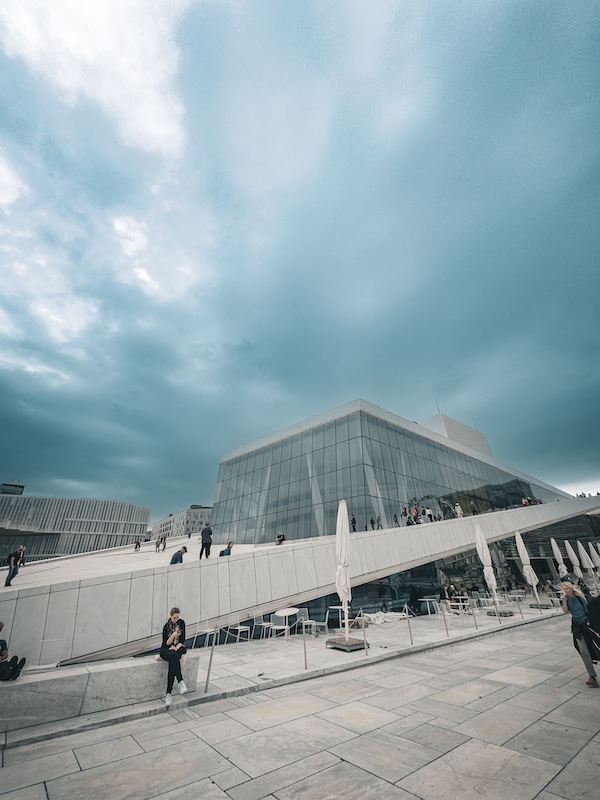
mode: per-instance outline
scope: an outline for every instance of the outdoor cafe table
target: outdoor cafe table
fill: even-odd
[[[285,635],[288,636],[289,634],[289,618],[299,613],[299,609],[294,607],[288,607],[274,612],[276,616],[284,618],[286,627]]]

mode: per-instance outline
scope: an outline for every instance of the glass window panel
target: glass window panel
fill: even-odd
[[[380,466],[382,463],[381,445],[379,441],[372,440],[370,443],[372,459],[373,466]]]
[[[387,470],[393,471],[394,467],[392,456],[392,451],[389,445],[381,444],[382,457],[382,461],[383,467]]]
[[[351,467],[351,478],[352,496],[355,498],[361,495],[364,495],[366,490],[366,483],[364,467],[361,465]]]
[[[349,437],[348,432],[348,418],[344,417],[335,421],[335,429],[336,443],[347,441]]]
[[[281,446],[281,461],[289,460],[291,457],[291,439],[288,438],[282,441]]]
[[[323,426],[324,446],[335,444],[335,422],[331,422]]]
[[[302,434],[301,435],[301,439],[302,455],[313,451],[313,431],[309,430]]]
[[[285,461],[282,461],[281,466],[280,472],[279,483],[287,485],[290,481],[290,471],[291,463],[290,459]]]
[[[350,460],[351,465],[354,465],[362,463],[363,454],[362,447],[362,442],[363,440],[359,438],[355,438],[350,440],[349,444]]]
[[[270,485],[273,486],[277,485],[279,483],[280,477],[281,464],[279,462],[274,464],[271,468],[270,481]]]
[[[291,443],[291,454],[292,458],[300,456],[302,452],[302,439],[301,435],[297,435],[292,438]]]
[[[313,429],[313,450],[321,449],[324,445],[324,440],[323,425]]]
[[[348,416],[348,438],[352,438],[360,436],[361,433],[360,428],[360,415],[357,413]]]
[[[324,453],[323,449],[314,452],[312,460],[313,474],[319,475],[323,473],[324,467]]]
[[[345,468],[338,471],[338,490],[340,495],[340,499],[350,500],[352,493],[351,471],[349,468]]]
[[[324,472],[327,473],[332,471],[336,469],[336,445],[331,445],[324,448]]]
[[[272,463],[276,463],[281,461],[281,443],[277,443],[272,446],[271,450],[272,456],[271,454],[271,459]]]
[[[329,472],[323,476],[323,498],[324,502],[330,502],[338,500],[337,481],[337,472]]]
[[[350,448],[348,440],[340,442],[336,445],[336,468],[341,469],[346,468],[350,466]]]
[[[303,461],[302,456],[297,456],[292,458],[290,464],[290,478],[289,478],[291,482],[298,481],[302,477],[301,472]]]

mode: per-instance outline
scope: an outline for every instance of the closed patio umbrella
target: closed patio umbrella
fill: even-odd
[[[591,558],[596,568],[600,569],[600,554],[596,550],[592,543],[590,541],[588,544]]]
[[[596,589],[598,586],[598,582],[594,564],[588,553],[582,543],[577,539],[577,547],[581,564],[588,574],[590,580]]]
[[[583,580],[583,575],[580,564],[579,559],[573,548],[568,540],[565,540],[565,547],[567,555],[571,562],[573,566],[573,571],[579,579]]]
[[[558,573],[561,578],[568,574],[568,571],[564,563],[562,554],[558,545],[555,539],[551,537],[550,541],[554,557],[558,564]]]
[[[497,615],[499,623],[500,617],[497,598],[497,583],[492,564],[491,554],[486,540],[479,524],[475,524],[476,542],[476,548],[478,556],[483,566],[484,578],[492,594]]]
[[[538,577],[530,563],[530,558],[527,550],[521,535],[518,531],[515,534],[515,541],[518,553],[523,566],[523,574],[528,583],[531,585],[535,594],[537,604],[541,615],[542,611],[540,605],[538,593],[536,588],[539,581]]]
[[[344,616],[345,637],[347,642],[349,637],[348,608],[348,604],[351,599],[351,589],[349,575],[349,567],[348,562],[350,541],[348,512],[345,500],[341,500],[338,509],[336,528],[336,552],[337,564],[335,586],[343,608]]]

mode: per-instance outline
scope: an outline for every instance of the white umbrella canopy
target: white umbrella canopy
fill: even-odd
[[[529,555],[521,535],[518,531],[515,534],[515,541],[520,559],[523,565],[523,574],[528,583],[534,588],[539,583],[539,579],[533,568],[531,566]]]
[[[341,500],[339,504],[336,525],[336,552],[337,564],[335,584],[344,612],[345,638],[349,639],[348,610],[348,604],[351,599],[351,591],[348,560],[350,543],[349,522],[347,507],[345,500]]]
[[[479,525],[475,525],[476,539],[476,548],[478,556],[484,568],[484,577],[488,586],[493,593],[495,593],[497,589],[497,584],[495,575],[493,569],[491,556],[487,542]]]
[[[539,579],[535,571],[531,565],[529,555],[520,533],[518,530],[515,534],[515,539],[517,550],[523,566],[523,574],[528,583],[531,585],[535,594],[537,604],[541,615],[542,611],[537,590],[537,584],[539,583]]]
[[[581,565],[585,570],[594,570],[595,565],[589,555],[582,543],[578,539],[577,543],[577,547]]]
[[[478,556],[483,566],[484,578],[493,596],[496,613],[499,623],[501,622],[496,592],[497,588],[497,581],[493,569],[490,551],[486,540],[479,524],[475,524],[476,540],[476,548]]]
[[[564,563],[562,554],[558,545],[554,538],[550,539],[552,549],[554,556],[557,561],[558,565],[558,571],[561,578],[568,574],[568,571]]]
[[[588,544],[591,558],[596,567],[600,569],[600,554],[596,550],[592,543],[590,541]]]
[[[581,570],[579,559],[569,541],[565,539],[565,547],[568,557],[572,563],[574,573],[579,579],[583,580],[583,574]]]

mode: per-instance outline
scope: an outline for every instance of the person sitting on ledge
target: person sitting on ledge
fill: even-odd
[[[231,555],[231,552],[234,545],[234,541],[229,541],[227,547],[220,551],[219,556],[227,556]]]
[[[9,661],[8,652],[8,646],[6,640],[0,638],[0,681],[16,680],[19,676],[26,662],[25,658],[19,660],[17,656],[13,656]],[[3,629],[4,623],[0,621],[0,633]]]
[[[275,541],[276,545],[280,545],[284,542],[286,537],[283,533],[284,532],[279,531],[277,534],[276,539]]]
[[[178,681],[180,695],[188,691],[182,676],[180,660],[186,652],[185,644],[186,634],[186,623],[180,618],[180,609],[174,606],[170,611],[170,616],[163,628],[162,637],[162,644],[159,652],[160,658],[168,663],[168,671],[165,706],[169,707],[172,702],[172,691],[175,677]]]
[[[182,546],[178,551],[174,553],[171,559],[170,563],[171,565],[183,562],[183,556],[187,551],[187,547]]]

